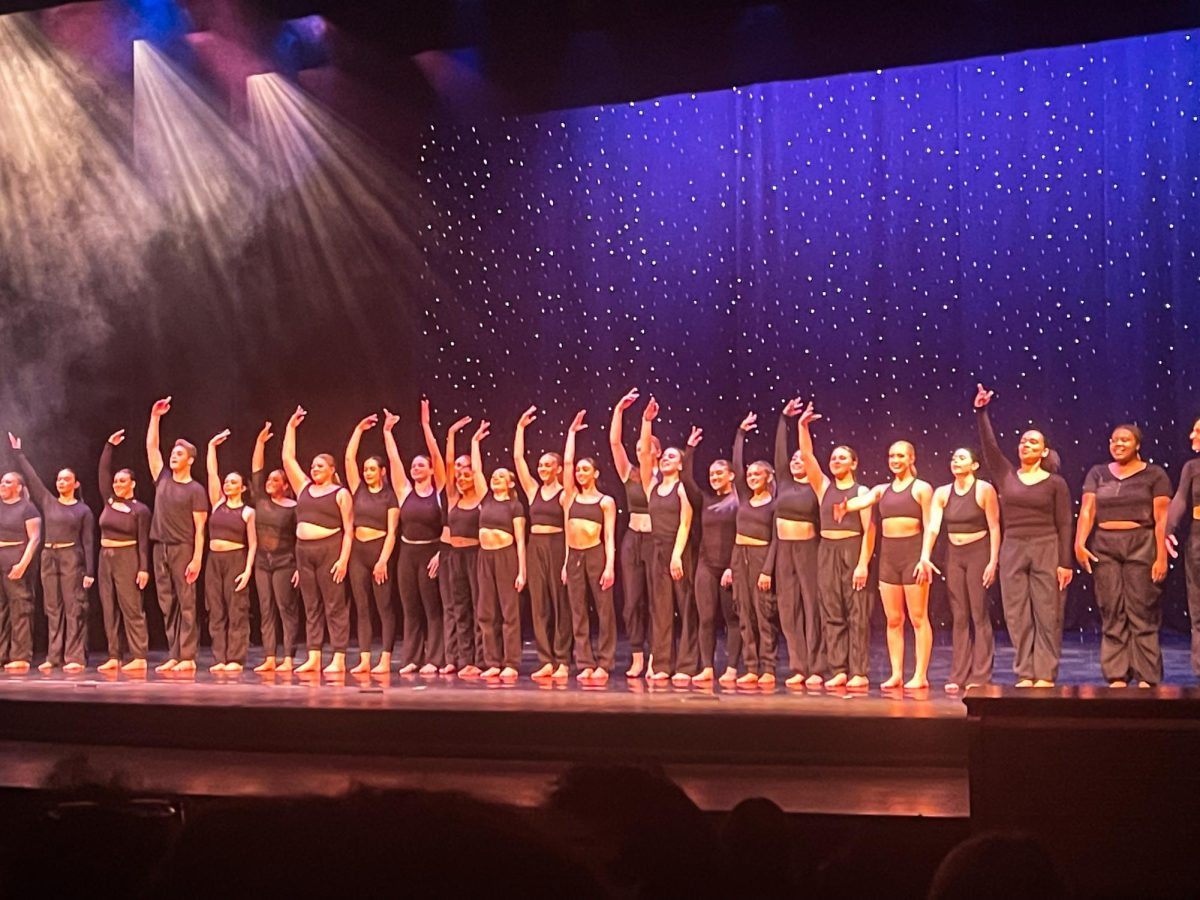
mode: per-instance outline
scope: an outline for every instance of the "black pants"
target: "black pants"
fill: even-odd
[[[261,641],[266,656],[276,656],[279,648],[280,633],[282,629],[283,656],[289,658],[295,656],[301,640],[300,615],[298,600],[292,580],[297,568],[294,550],[290,548],[273,551],[262,551],[261,546],[256,554],[254,574],[259,606]]]
[[[518,552],[515,543],[501,549],[489,550],[481,548],[478,553],[478,624],[483,643],[483,658],[486,667],[519,667],[521,660],[520,599],[515,583],[519,568]]]
[[[867,590],[854,590],[853,573],[859,561],[862,537],[853,537],[837,540],[822,539],[818,551],[818,579],[822,613],[822,619],[829,670],[833,675],[846,674],[867,677],[869,669],[869,632],[871,597]]]
[[[583,550],[571,549],[567,554],[566,564],[568,580],[567,587],[573,628],[575,661],[579,669],[600,667],[610,672],[615,667],[615,653],[617,636],[615,611],[612,588],[602,588],[600,584],[605,564],[605,553],[603,545],[597,545]],[[597,645],[594,651],[592,646],[589,607],[589,593],[595,609],[598,627]]]
[[[950,683],[961,685],[972,684],[987,684],[992,678],[994,654],[994,639],[988,604],[987,592],[983,585],[983,574],[990,558],[990,541],[987,536],[962,546],[948,544],[945,565],[945,576],[952,617],[953,644]]]
[[[623,602],[622,612],[627,636],[632,653],[644,652],[646,646],[648,610],[652,590],[651,583],[651,568],[654,557],[653,539],[650,534],[627,529],[622,539],[619,556]]]
[[[342,536],[340,532],[324,538],[297,541],[296,553],[301,595],[305,611],[307,650],[320,652],[327,629],[333,652],[346,653],[349,642],[349,605],[345,583],[335,583],[331,571],[341,552]]]
[[[818,557],[819,537],[806,540],[778,540],[773,587],[778,602],[779,618],[788,647],[789,667],[793,673],[810,674],[826,672],[827,666],[818,585]]]
[[[1200,525],[1193,521],[1185,556],[1185,564],[1187,595],[1191,628],[1191,664],[1194,672],[1200,676]]]
[[[34,593],[31,575],[28,569],[22,578],[14,581],[7,577],[12,567],[19,563],[26,545],[0,548],[0,658],[3,662],[18,661],[29,663],[32,658],[32,630],[34,611]]]
[[[40,564],[44,608],[48,624],[48,641],[47,660],[57,666],[67,663],[86,664],[88,605],[87,593],[82,584],[85,564],[82,546],[77,545],[64,548],[43,547]]]
[[[477,627],[475,619],[478,591],[478,545],[459,547],[442,544],[440,548],[439,583],[443,605],[443,624],[446,660],[460,669],[469,665],[478,665],[481,660],[477,648]]]
[[[568,665],[571,656],[575,609],[573,600],[568,601],[567,590],[562,581],[562,572],[566,555],[564,534],[560,533],[535,533],[530,535],[527,547],[527,570],[535,641],[539,664]]]
[[[1150,575],[1156,553],[1155,536],[1153,527],[1129,530],[1096,530],[1091,547],[1098,560],[1093,567],[1093,576],[1103,629],[1100,656],[1102,674],[1106,680],[1139,680],[1154,684],[1161,683],[1163,676],[1163,665],[1159,635],[1162,615],[1159,601],[1160,589]]]
[[[190,544],[172,544],[156,543],[153,547],[154,576],[159,605],[163,615],[168,647],[168,657],[180,661],[194,661],[197,653],[199,636],[197,624],[197,591],[195,582],[187,583],[186,569],[194,554],[194,546]]]
[[[248,585],[240,591],[235,589],[236,578],[246,569],[246,549],[215,551],[209,550],[205,567],[205,603],[214,660],[218,663],[245,663],[249,642],[249,624],[250,594]]]
[[[348,575],[355,608],[357,643],[359,652],[370,652],[372,644],[372,629],[371,608],[373,603],[381,622],[383,652],[391,652],[395,642],[395,619],[392,601],[392,580],[390,576],[381,584],[375,582],[373,571],[382,550],[385,538],[379,538],[368,541],[353,540]]]
[[[649,621],[655,670],[691,675],[699,671],[698,618],[692,590],[691,574],[694,569],[689,550],[685,550],[682,562],[684,577],[677,582],[670,575],[670,561],[673,550],[673,541],[654,541],[654,555],[650,569],[651,591],[649,610]],[[677,619],[679,624],[679,635],[677,647],[675,641],[675,624]]]
[[[732,558],[733,594],[739,617],[742,636],[742,652],[747,672],[753,674],[773,673],[776,667],[779,624],[779,612],[775,593],[759,590],[758,579],[766,562],[769,548],[765,546],[735,545]]]
[[[444,635],[444,612],[437,581],[428,576],[428,565],[441,546],[436,542],[425,544],[410,544],[401,542],[397,568],[399,589],[403,610],[402,666],[431,664],[441,668],[446,659]],[[391,644],[385,644],[385,649],[391,650]]]
[[[1061,652],[1064,596],[1057,585],[1058,545],[1056,535],[1028,538],[1006,536],[1001,546],[999,564],[1002,599],[1006,623],[1014,652],[1014,671],[1019,679],[1056,680]]]
[[[740,620],[734,600],[732,587],[723,587],[720,582],[726,568],[701,561],[697,566],[695,576],[695,594],[698,617],[698,637],[701,668],[715,667],[717,616],[722,618],[725,631],[725,666],[736,667],[742,654],[742,638]]]
[[[123,547],[100,547],[98,568],[98,586],[105,632],[108,659],[122,659],[122,637],[123,635],[130,659],[146,659],[148,651],[148,634],[142,594],[136,580],[139,569],[139,551],[137,545]]]

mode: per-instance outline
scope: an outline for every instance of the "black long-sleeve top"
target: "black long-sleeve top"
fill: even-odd
[[[1167,534],[1173,534],[1179,529],[1185,519],[1192,520],[1191,510],[1200,505],[1200,456],[1185,463],[1182,469],[1177,489],[1168,508]]]
[[[139,560],[139,571],[149,572],[149,535],[151,512],[147,505],[133,498],[127,500],[115,497],[112,492],[112,445],[106,442],[99,463],[98,474],[100,491],[105,500],[105,506],[98,518],[101,539],[125,541],[136,540]],[[125,505],[125,510],[118,508],[117,504]]]
[[[694,448],[689,446],[685,449],[681,479],[693,506],[700,508],[699,560],[701,564],[726,569],[731,565],[736,529],[736,519],[739,502],[738,494],[734,489],[723,495],[717,495],[710,488],[699,486],[694,475]],[[738,462],[742,437],[740,431],[735,443],[734,471],[738,472]]]
[[[95,517],[91,509],[83,501],[67,504],[59,502],[57,495],[49,490],[40,479],[36,471],[21,450],[15,450],[15,455],[19,466],[23,473],[32,499],[42,512],[43,522],[42,540],[44,544],[76,544],[83,550],[85,563],[85,576],[94,578],[96,557],[95,546]]]
[[[1058,474],[1050,474],[1048,478],[1033,484],[1025,484],[1019,477],[1016,469],[1000,449],[986,407],[977,408],[977,421],[983,456],[998,493],[1003,535],[1017,538],[1056,536],[1059,550],[1058,567],[1069,568],[1073,567],[1071,497],[1066,481]]]

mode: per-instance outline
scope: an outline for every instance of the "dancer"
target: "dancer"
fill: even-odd
[[[147,668],[148,636],[142,592],[150,581],[150,508],[134,497],[136,485],[132,472],[127,467],[112,473],[112,451],[124,441],[124,428],[110,435],[103,448],[98,469],[98,484],[106,502],[98,519],[100,538],[98,582],[108,657],[97,669],[102,672],[123,671],[129,673],[144,673]],[[129,659],[122,665],[121,640],[123,631]]]
[[[56,494],[47,489],[22,451],[21,440],[10,432],[8,436],[12,449],[33,501],[41,509],[44,533],[40,565],[44,607],[48,623],[48,655],[38,668],[44,673],[61,666],[66,673],[79,673],[86,667],[88,606],[87,591],[95,581],[94,513],[76,496],[79,486],[75,472],[67,467],[58,471],[56,478]]]
[[[643,489],[648,495],[654,552],[650,568],[651,584],[650,622],[651,634],[651,657],[646,669],[647,678],[653,681],[671,680],[678,685],[687,685],[698,671],[699,656],[697,615],[692,595],[691,574],[693,570],[689,542],[693,511],[681,484],[682,452],[676,447],[666,448],[658,459],[659,480],[655,483],[655,460],[652,425],[659,412],[658,402],[652,396],[644,411],[638,445],[640,473]],[[676,650],[674,620],[677,615],[681,626]]]
[[[1142,431],[1136,425],[1122,424],[1112,431],[1109,446],[1112,463],[1093,466],[1085,479],[1075,538],[1075,557],[1083,569],[1093,576],[1103,629],[1100,657],[1101,672],[1111,687],[1125,687],[1133,679],[1142,687],[1151,687],[1162,682],[1163,665],[1159,634],[1162,616],[1159,595],[1168,570],[1166,538],[1171,489],[1169,478],[1161,467],[1141,460]],[[1091,551],[1086,543],[1095,525],[1097,529]]]
[[[314,456],[307,476],[296,459],[296,430],[308,413],[299,405],[286,425],[281,452],[283,467],[297,499],[297,539],[296,552],[300,589],[305,612],[308,659],[295,671],[299,674],[316,672],[321,668],[323,640],[327,629],[333,652],[331,661],[323,670],[325,674],[344,675],[349,638],[349,610],[345,584],[353,538],[353,504],[351,494],[339,482],[333,457],[325,452]]]
[[[256,438],[251,465],[257,547],[255,562],[255,582],[260,612],[260,630],[265,659],[254,671],[261,674],[292,672],[300,641],[300,613],[296,590],[300,582],[296,559],[296,502],[283,469],[275,469],[265,475],[265,445],[272,438],[271,421],[266,421]],[[282,635],[283,658],[279,660],[280,631]]]
[[[866,590],[869,563],[876,543],[876,527],[870,510],[866,509],[841,521],[835,520],[835,508],[852,498],[866,494],[868,489],[855,481],[858,462],[857,452],[847,445],[836,445],[830,454],[828,475],[821,467],[815,455],[811,434],[811,423],[820,419],[811,402],[804,406],[796,398],[785,407],[784,416],[798,416],[799,443],[806,477],[816,492],[820,506],[821,541],[818,550],[818,580],[826,654],[831,677],[825,681],[825,688],[861,691],[869,688],[869,643],[870,597]]]
[[[1186,587],[1191,627],[1191,663],[1194,673],[1200,676],[1200,526],[1195,524],[1200,518],[1200,458],[1194,458],[1184,463],[1176,492],[1169,506],[1166,541],[1168,553],[1174,558],[1178,557],[1178,539],[1176,534],[1185,519],[1190,523],[1190,533],[1185,553]],[[1200,418],[1193,422],[1190,437],[1191,449],[1196,453],[1200,453]]]
[[[878,504],[882,531],[879,568],[880,594],[887,621],[887,641],[891,672],[890,677],[880,687],[885,690],[898,688],[902,684],[908,691],[928,688],[928,671],[933,639],[932,628],[928,618],[929,581],[923,575],[920,565],[922,537],[929,514],[932,486],[917,477],[915,448],[908,441],[898,441],[889,446],[888,465],[893,477],[893,482],[877,485],[864,494],[846,500],[834,507],[835,520],[841,523],[848,512],[857,512]],[[915,634],[915,666],[913,678],[903,683],[904,635],[904,619],[906,606]]]
[[[1041,432],[1032,429],[1022,433],[1018,445],[1019,468],[1014,468],[1000,449],[987,408],[994,394],[979,384],[974,402],[983,456],[998,493],[1002,528],[999,574],[1005,618],[1013,648],[1017,687],[1052,687],[1056,681],[1061,652],[1063,609],[1066,589],[1072,579],[1071,502],[1066,481],[1055,472],[1058,463]]]
[[[347,444],[344,461],[347,488],[351,493],[354,522],[354,538],[351,548],[349,575],[351,594],[355,604],[359,661],[350,671],[352,675],[390,673],[395,636],[395,617],[389,572],[400,516],[399,501],[387,477],[388,470],[380,456],[367,456],[359,472],[358,453],[363,433],[378,424],[378,415],[372,414],[357,423]],[[379,665],[371,667],[372,628],[371,615],[372,599],[381,623],[382,650]]]
[[[522,652],[519,595],[526,582],[525,513],[514,491],[516,483],[512,473],[506,468],[495,468],[489,481],[484,478],[480,444],[489,434],[489,422],[482,420],[471,441],[471,464],[476,493],[482,497],[479,514],[478,589],[479,593],[478,622],[483,643],[485,667],[481,677],[510,681],[518,678]]]
[[[990,683],[992,674],[994,654],[994,637],[988,606],[987,589],[995,582],[1001,541],[998,498],[993,486],[975,476],[980,463],[973,450],[958,447],[953,454],[949,465],[955,481],[934,490],[920,561],[924,580],[931,581],[934,572],[942,574],[931,562],[932,552],[943,523],[946,527],[948,545],[945,563],[945,574],[953,624],[953,651],[950,679],[945,686],[946,693],[957,693],[962,686],[971,687]]]
[[[534,479],[525,459],[525,430],[535,420],[537,408],[531,405],[521,416],[516,427],[513,452],[517,475],[528,502],[530,529],[528,549],[528,575],[533,626],[540,668],[533,673],[533,679],[567,677],[571,652],[574,613],[562,577],[566,556],[564,533],[563,459],[556,453],[544,453],[539,457],[537,468],[540,484]]]
[[[480,504],[484,496],[477,491],[470,455],[455,456],[455,434],[471,422],[471,417],[462,417],[448,429],[445,459],[453,461],[454,475],[447,482],[447,523],[451,552],[438,564],[448,578],[450,603],[444,605],[446,644],[455,648],[455,655],[447,659],[444,674],[451,674],[455,667],[460,678],[476,678],[482,673],[483,644],[479,629],[479,615],[478,563],[480,540]]]
[[[779,617],[787,642],[791,673],[785,682],[789,686],[821,687],[827,667],[818,588],[818,563],[820,539],[820,500],[806,470],[803,454],[799,449],[789,455],[787,434],[790,419],[799,413],[799,400],[788,400],[778,420],[775,434],[774,461],[777,477],[775,516],[775,543],[773,555],[773,587],[778,600]]]
[[[399,674],[409,674],[415,670],[425,676],[435,675],[447,664],[453,662],[446,655],[443,605],[436,576],[436,559],[443,525],[443,512],[439,495],[446,485],[446,467],[431,426],[429,400],[422,398],[420,406],[421,425],[428,455],[414,455],[407,476],[393,433],[399,417],[385,409],[384,439],[392,474],[392,484],[400,503],[400,549],[398,567],[398,583],[404,614],[403,657]]]
[[[773,562],[777,543],[773,523],[778,511],[774,490],[775,472],[770,464],[761,460],[744,466],[744,442],[746,434],[757,427],[757,415],[750,412],[740,424],[734,441],[733,468],[735,473],[744,473],[744,486],[735,485],[738,495],[731,571],[735,606],[740,623],[742,653],[747,671],[735,680],[738,685],[773,688],[776,682],[777,644],[781,611],[774,591]]]
[[[591,456],[575,460],[577,433],[588,426],[584,423],[585,411],[580,409],[568,429],[563,461],[565,478],[560,500],[566,514],[566,559],[563,571],[566,577],[573,629],[577,679],[582,683],[601,684],[607,682],[615,662],[616,621],[612,590],[615,579],[615,529],[617,508],[614,498],[599,491],[597,485],[599,469]],[[589,609],[589,593],[596,613],[598,632],[596,644],[592,645]],[[554,678],[565,678],[567,674],[565,664],[553,673]]]
[[[38,511],[28,498],[23,477],[17,472],[8,472],[0,477],[0,658],[8,674],[24,674],[29,671],[33,648],[34,593],[28,571],[40,540],[42,521]]]
[[[245,479],[239,472],[231,472],[222,480],[218,470],[217,448],[228,439],[230,433],[227,428],[210,439],[206,455],[208,490],[212,510],[209,521],[209,551],[205,568],[205,595],[214,660],[210,672],[236,674],[243,671],[248,650],[250,625],[249,614],[250,601],[248,587],[253,574],[257,545],[254,509],[245,503]]]
[[[623,597],[623,618],[631,650],[631,665],[625,674],[637,678],[644,672],[648,605],[651,594],[650,569],[654,551],[648,500],[641,481],[640,471],[634,469],[623,444],[623,414],[640,398],[637,389],[632,389],[619,400],[613,411],[609,435],[610,448],[617,477],[621,479],[625,490],[625,503],[629,516],[628,524],[620,546],[621,589]],[[660,456],[660,447],[656,438],[647,449],[655,460]],[[637,454],[640,460],[640,444]]]
[[[191,477],[197,453],[195,445],[181,438],[174,441],[166,467],[160,449],[160,419],[170,411],[172,398],[168,396],[157,401],[152,405],[146,438],[146,450],[150,472],[155,484],[155,501],[152,513],[150,537],[153,544],[153,563],[157,596],[164,620],[168,646],[168,659],[156,667],[155,672],[189,674],[195,672],[199,635],[196,618],[196,582],[201,570],[209,502],[205,488]]]
[[[712,683],[715,673],[716,624],[719,612],[725,626],[725,668],[718,681],[727,684],[737,679],[737,663],[742,655],[741,621],[733,595],[734,574],[732,570],[740,495],[734,490],[735,469],[729,460],[719,459],[710,464],[708,471],[709,491],[702,488],[694,478],[694,452],[703,439],[702,429],[693,427],[687,440],[681,476],[691,504],[700,509],[700,545],[694,577],[695,594],[698,618],[698,639],[701,669],[692,679],[697,684]],[[735,446],[743,434],[739,431]]]

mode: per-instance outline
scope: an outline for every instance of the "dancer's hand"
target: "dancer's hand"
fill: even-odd
[[[1056,570],[1057,581],[1059,590],[1064,591],[1072,581],[1073,575],[1073,570],[1066,567],[1058,567]]]
[[[692,426],[686,442],[687,446],[693,448],[697,447],[702,441],[702,436],[703,432],[702,428]]]
[[[348,565],[348,561],[339,557],[331,567],[329,571],[332,576],[335,583],[339,584],[343,582],[346,576]]]
[[[1091,562],[1098,562],[1098,558],[1082,543],[1076,543],[1074,549],[1075,558],[1083,570],[1089,574],[1093,573]]]
[[[852,577],[852,585],[855,590],[861,590],[865,589],[867,583],[869,571],[867,565],[860,563],[855,568]]]
[[[978,409],[986,407],[990,402],[994,395],[994,391],[986,390],[983,384],[977,384],[977,392],[974,401],[974,407]]]
[[[731,587],[733,582],[733,574],[731,568],[726,568],[723,572],[720,581],[720,585],[727,588]]]

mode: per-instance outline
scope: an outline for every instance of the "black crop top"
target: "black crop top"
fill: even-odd
[[[549,526],[562,530],[564,521],[563,510],[560,502],[562,491],[560,487],[549,501],[543,498],[541,485],[534,490],[532,499],[529,504],[529,516],[531,525]]]
[[[856,482],[851,483],[847,488],[839,488],[835,481],[831,479],[826,489],[820,505],[820,525],[822,531],[849,531],[859,535],[864,533],[861,514],[857,513],[848,513],[839,524],[835,519],[833,513],[833,507],[859,495],[862,487]]]
[[[629,476],[624,482],[627,510],[631,514],[646,514],[650,512],[648,498],[640,480],[638,468],[634,466]]]
[[[313,483],[309,482],[304,487],[297,498],[296,514],[298,523],[307,523],[326,528],[342,530],[342,515],[337,500],[338,495],[347,488],[340,486],[324,495],[314,496],[311,492]]]
[[[914,477],[906,488],[896,491],[893,485],[889,484],[885,489],[878,505],[881,519],[902,518],[912,518],[920,522],[924,520],[921,506],[912,493],[917,481]]]
[[[603,495],[595,503],[584,502],[577,498],[573,500],[569,508],[568,517],[574,520],[584,520],[602,524],[604,519],[602,507]]]
[[[820,521],[819,501],[813,488],[810,483],[797,481],[790,472],[791,455],[789,451],[787,434],[789,421],[789,417],[781,415],[777,424],[774,453],[777,484],[775,514],[779,520],[807,522],[817,526]]]
[[[221,540],[245,545],[247,541],[247,526],[243,516],[244,506],[232,508],[225,501],[214,509],[209,519],[209,540]]]
[[[514,521],[518,518],[524,518],[525,514],[519,500],[514,497],[504,500],[497,499],[489,492],[480,505],[479,524],[479,529],[489,529],[498,530],[511,535],[515,534]]]
[[[95,517],[90,508],[81,499],[72,504],[60,503],[57,494],[46,488],[21,450],[15,450],[14,454],[23,473],[32,499],[41,509],[43,521],[43,531],[41,537],[43,543],[75,544],[83,551],[85,560],[85,575],[93,577],[95,573]]]
[[[681,476],[690,504],[700,509],[699,522],[700,528],[699,555],[701,563],[711,567],[729,568],[731,561],[736,534],[736,520],[739,496],[736,490],[731,490],[722,495],[715,494],[709,487],[698,484],[694,476],[694,447],[685,448]],[[737,466],[739,444],[735,443],[734,466]]]
[[[683,484],[678,482],[670,488],[665,496],[660,494],[657,485],[652,488],[648,501],[648,505],[651,518],[651,534],[655,540],[674,543],[681,521],[681,507],[679,496]]]
[[[428,495],[420,495],[414,487],[409,493],[401,505],[400,530],[402,539],[412,542],[428,542],[437,540],[442,531],[443,515],[440,497],[436,489],[432,489]]]
[[[149,531],[151,515],[149,507],[136,499],[124,500],[117,498],[109,498],[98,519],[101,540],[136,541],[139,560],[139,571],[149,571]],[[113,503],[122,503],[129,507],[129,511],[122,511],[115,508]]]
[[[265,470],[252,471],[252,482],[255,501],[255,528],[259,550],[268,553],[292,550],[295,546],[297,517],[296,506],[282,506],[267,495],[265,487]]]
[[[978,485],[974,482],[966,494],[958,494],[954,484],[949,485],[947,500],[943,512],[943,521],[948,534],[965,534],[976,533],[989,530],[985,512],[979,504],[977,498]]]
[[[447,524],[449,528],[450,536],[460,538],[478,539],[480,524],[480,505],[464,508],[459,504],[449,509],[447,516]]]
[[[1096,522],[1123,521],[1135,522],[1144,527],[1154,527],[1153,507],[1155,498],[1171,496],[1171,488],[1168,476],[1160,466],[1150,464],[1140,471],[1121,480],[1113,475],[1107,464],[1093,466],[1084,480],[1083,494],[1096,494]]]
[[[7,542],[19,542],[24,543],[28,541],[26,522],[30,520],[42,520],[37,508],[27,499],[22,497],[12,503],[0,502],[0,541]]]
[[[386,532],[388,527],[388,511],[399,507],[398,501],[390,487],[383,487],[378,491],[372,492],[363,481],[353,496],[353,509],[355,526],[367,527]]]
[[[766,541],[771,541],[773,534],[773,519],[778,516],[778,507],[774,499],[757,506],[752,504],[748,498],[740,502],[737,509],[736,522],[736,529],[737,533],[746,537]]]

